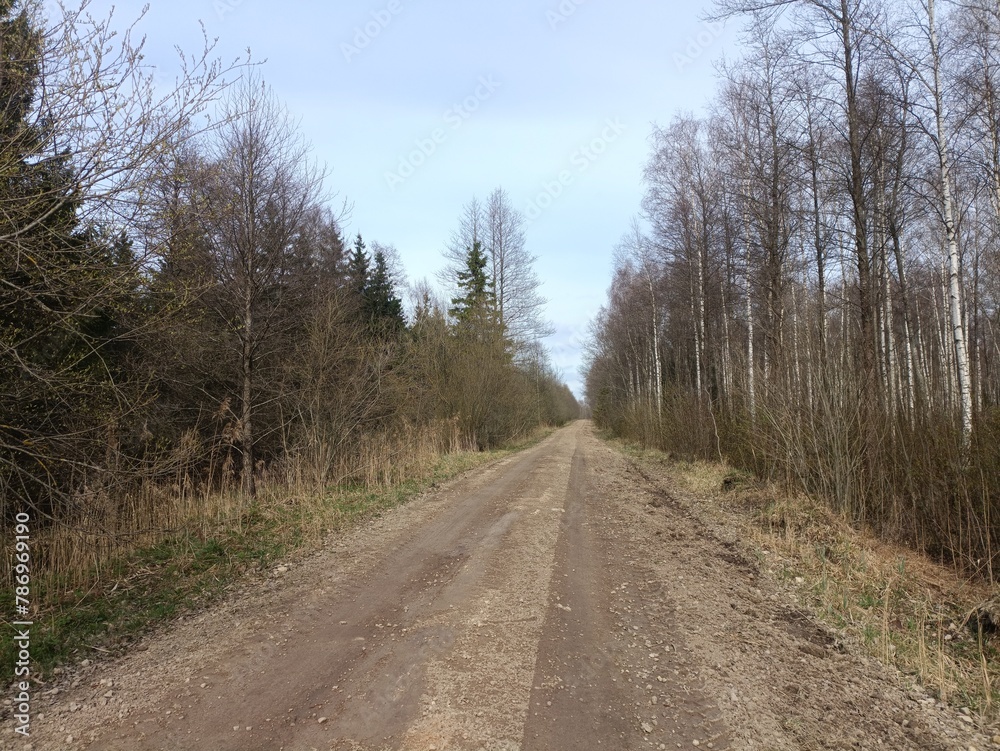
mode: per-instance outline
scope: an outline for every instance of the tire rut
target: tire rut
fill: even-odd
[[[763,578],[731,533],[655,468],[644,468],[598,441],[588,423],[576,423],[523,453],[459,479],[338,539],[307,561],[158,636],[125,658],[69,671],[63,685],[40,704],[31,751],[97,749],[120,751],[260,751],[276,749],[331,751],[557,751],[564,749],[954,748],[935,734],[886,671],[849,651]]]

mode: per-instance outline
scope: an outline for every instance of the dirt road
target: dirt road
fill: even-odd
[[[873,662],[836,643],[834,638],[763,580],[725,529],[709,526],[666,478],[652,477],[596,439],[588,422],[564,428],[530,450],[473,472],[331,542],[323,551],[274,574],[224,605],[183,621],[124,659],[78,668],[56,694],[45,697],[35,718],[32,749],[198,750],[347,749],[633,749],[950,748],[987,747],[975,733],[927,708],[926,699]]]

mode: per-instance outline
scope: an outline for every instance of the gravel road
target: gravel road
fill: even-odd
[[[777,586],[764,581],[730,530],[704,519],[692,499],[595,438],[590,424],[581,420],[530,449],[467,474],[330,542],[321,551],[243,587],[225,603],[177,623],[124,658],[73,668],[57,691],[38,698],[30,749],[203,750],[210,751],[377,749],[512,751],[516,749],[963,749],[988,747],[984,739],[880,665],[856,652],[790,603]]]

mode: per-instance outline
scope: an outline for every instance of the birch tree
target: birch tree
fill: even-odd
[[[923,88],[925,95],[922,102],[916,101],[913,106],[933,149],[938,177],[936,206],[946,245],[948,277],[947,291],[949,320],[954,361],[954,376],[957,387],[962,433],[967,442],[971,434],[973,418],[972,394],[966,333],[960,240],[955,213],[953,159],[948,120],[945,75],[945,54],[941,43],[935,0],[923,0],[918,3],[919,20],[913,25],[917,32],[909,47],[904,40],[897,42],[887,36],[886,40],[896,58],[910,69]]]

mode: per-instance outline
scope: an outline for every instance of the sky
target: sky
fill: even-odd
[[[147,13],[136,29],[146,37],[145,60],[169,76],[177,67],[177,48],[193,53],[203,46],[202,28],[224,62],[250,54],[262,63],[261,75],[292,114],[328,175],[326,187],[338,206],[345,202],[352,208],[342,223],[345,235],[396,247],[409,280],[430,279],[444,266],[442,252],[457,224],[464,204],[501,186],[526,217],[526,247],[534,256],[554,334],[545,341],[553,363],[576,394],[582,396],[582,357],[589,324],[604,301],[611,278],[613,249],[641,208],[644,170],[653,123],[666,125],[677,112],[702,112],[715,89],[714,61],[739,55],[736,28],[704,21],[710,3],[639,0],[522,0],[488,3],[429,0],[284,0],[149,0]],[[94,0],[89,8],[96,17],[114,7],[114,26],[123,27],[140,16],[144,2]]]

